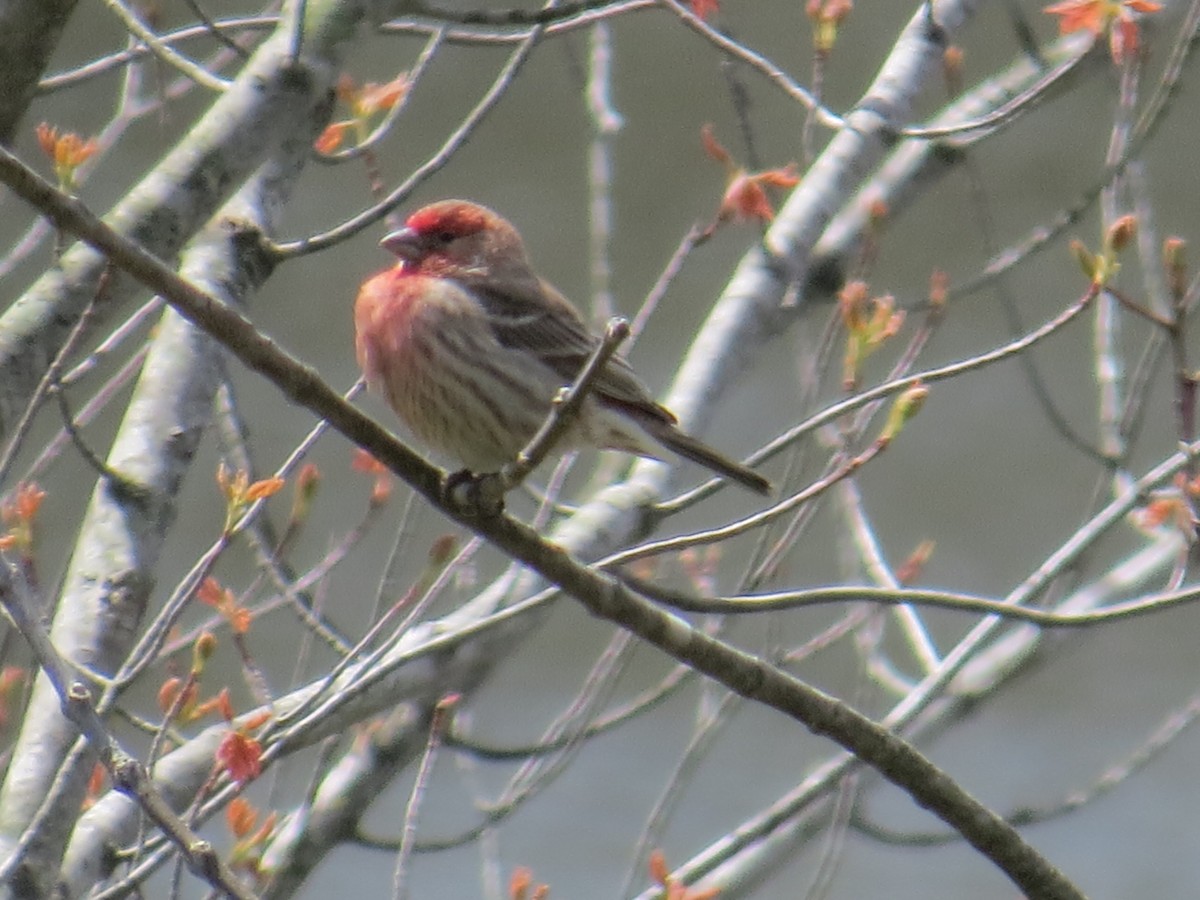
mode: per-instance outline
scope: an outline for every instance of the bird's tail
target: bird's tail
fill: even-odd
[[[771,495],[772,483],[757,472],[727,457],[668,422],[642,421],[643,426],[649,434],[664,446],[679,455],[727,479],[735,482],[761,495]]]

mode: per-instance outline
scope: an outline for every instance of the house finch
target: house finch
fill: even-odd
[[[490,210],[466,201],[447,200],[422,208],[380,243],[401,261],[363,283],[355,307],[356,356],[369,384],[381,393],[415,435],[436,450],[447,452],[476,472],[496,472],[524,448],[546,418],[558,389],[574,381],[599,342],[571,304],[533,271],[519,234],[509,222]],[[598,375],[563,443],[613,449],[654,457],[658,444],[756,492],[768,494],[770,482],[678,429],[675,415],[656,402],[624,359],[615,355]]]

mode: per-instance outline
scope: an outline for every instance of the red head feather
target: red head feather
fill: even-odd
[[[486,208],[460,200],[446,200],[425,207],[412,214],[406,221],[406,226],[420,235],[439,233],[460,237],[477,233],[496,226],[500,222],[499,217]]]

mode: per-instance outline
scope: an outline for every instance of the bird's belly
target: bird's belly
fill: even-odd
[[[548,413],[557,385],[522,367],[519,360],[509,359],[495,348],[475,348],[452,328],[434,331],[416,330],[406,345],[406,353],[396,359],[380,386],[396,412],[417,437],[433,449],[453,456],[471,470],[479,472],[495,471],[514,458],[528,443]]]

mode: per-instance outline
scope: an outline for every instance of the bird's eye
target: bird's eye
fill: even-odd
[[[437,235],[439,242],[447,244],[453,241],[456,236],[453,232],[447,231],[441,231]]]

